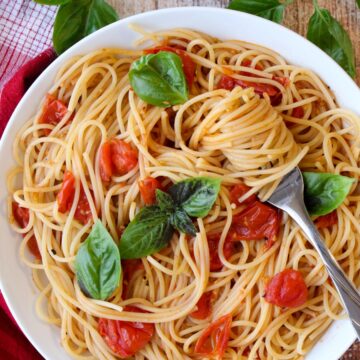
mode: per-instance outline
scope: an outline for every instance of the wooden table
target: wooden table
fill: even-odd
[[[357,64],[357,76],[356,81],[360,85],[360,10],[356,8],[356,0],[319,0],[319,5],[328,9],[335,18],[339,20],[350,35],[356,52]],[[108,0],[116,9],[121,18],[135,14],[156,9],[169,7],[192,6],[202,6],[225,7],[229,4],[229,0]],[[294,3],[288,7],[286,11],[284,25],[301,34],[302,35],[306,34],[308,20],[313,12],[312,0],[294,0]],[[360,343],[355,343],[340,360],[356,360],[360,359]]]

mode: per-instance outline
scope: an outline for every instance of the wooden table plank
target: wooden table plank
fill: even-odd
[[[319,5],[328,9],[331,13],[344,27],[349,33],[356,51],[357,83],[360,84],[360,10],[357,8],[355,0],[319,0]],[[121,18],[135,14],[157,9],[169,7],[192,6],[202,6],[225,7],[229,4],[229,0],[108,0],[116,9]],[[286,11],[284,25],[290,28],[301,35],[306,35],[308,21],[313,12],[312,0],[294,0],[293,4],[289,5]],[[340,360],[353,360],[360,359],[360,343],[355,343]]]

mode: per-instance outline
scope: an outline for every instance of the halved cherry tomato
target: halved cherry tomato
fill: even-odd
[[[246,194],[250,189],[251,188],[244,184],[235,184],[230,191],[230,201],[238,206],[241,204],[249,204],[257,200],[257,196],[254,194],[249,197],[240,203],[239,198]]]
[[[156,47],[144,50],[145,54],[155,54],[161,51],[166,51],[175,53],[181,58],[184,72],[189,87],[190,89],[192,85],[194,80],[196,67],[195,64],[191,58],[187,53],[187,52],[183,50],[176,47],[168,46],[160,46]]]
[[[89,221],[92,219],[92,215],[89,202],[87,198],[84,190],[82,186],[81,186],[79,198],[77,206],[74,214],[74,218],[80,222],[85,225]]]
[[[335,209],[334,211],[326,215],[320,216],[315,220],[315,223],[318,228],[325,228],[330,227],[337,224],[338,223],[338,219],[337,212]]]
[[[56,125],[60,122],[67,112],[68,111],[67,107],[62,101],[57,99],[54,95],[48,94],[46,98],[45,102],[39,121],[40,124],[49,124]]]
[[[232,320],[231,314],[227,314],[218,319],[207,327],[203,332],[199,338],[196,343],[194,352],[197,354],[207,356],[216,356],[221,359],[226,349],[229,339]]]
[[[264,204],[259,201],[255,201],[241,212],[233,217],[232,225],[228,236],[232,241],[247,240],[258,240],[267,239],[267,247],[271,247],[276,238],[280,225],[281,216],[279,211],[270,205]]]
[[[221,234],[219,233],[213,233],[215,234],[211,234],[207,235],[207,240],[209,249],[210,261],[210,271],[218,271],[222,269],[223,265],[219,257],[218,250],[218,246]],[[223,251],[225,259],[227,260],[234,254],[235,250],[235,245],[231,240],[230,242],[228,237],[227,237],[224,244]]]
[[[156,190],[158,189],[162,189],[161,183],[156,179],[152,177],[149,176],[139,182],[139,187],[142,199],[143,199],[145,204],[147,205],[151,205],[155,203],[156,201]]]
[[[292,269],[286,269],[275,275],[266,285],[265,292],[265,300],[269,303],[276,305],[280,307],[287,307],[292,308],[300,306],[304,304],[307,300],[308,294],[308,290],[302,275],[299,271]]]
[[[115,175],[119,176],[127,173],[133,169],[138,163],[138,155],[136,150],[128,143],[122,140],[118,139],[113,139],[106,142],[101,146],[100,151],[100,157],[99,162],[101,179],[105,182],[109,182],[111,180],[111,176]]]
[[[29,221],[29,210],[26,208],[20,207],[18,203],[16,202],[12,202],[12,212],[15,220],[21,228],[25,228],[28,225]],[[36,259],[41,259],[41,255],[36,239],[34,235],[33,234],[27,242],[27,245],[30,252],[34,255]],[[25,236],[25,234],[22,235]]]
[[[211,301],[213,296],[213,292],[205,292],[200,298],[198,302],[197,303],[197,309],[194,311],[190,313],[190,316],[196,319],[201,320],[205,319],[210,316],[210,315],[212,311],[212,306]]]
[[[143,264],[141,260],[142,259],[127,259],[121,261],[122,267],[123,277],[122,298],[126,299],[128,295],[127,293],[129,284],[134,273],[139,270],[144,268]]]
[[[75,178],[71,172],[69,171],[65,171],[61,188],[57,196],[58,209],[60,213],[65,213],[70,210],[73,203],[74,196],[75,192]]]
[[[155,330],[154,325],[150,323],[132,322],[100,318],[98,324],[98,330],[101,336],[103,337],[109,348],[121,358],[126,358],[132,356],[145,347],[147,343],[151,340]],[[142,310],[132,306],[125,306],[124,311],[146,313]]]

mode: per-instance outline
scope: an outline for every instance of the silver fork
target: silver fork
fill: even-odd
[[[283,210],[298,224],[313,246],[318,252],[341,298],[355,330],[360,341],[360,296],[357,290],[349,280],[329,250],[324,243],[317,229],[309,216],[304,203],[304,184],[301,172],[298,167],[285,176],[268,201],[272,205]]]

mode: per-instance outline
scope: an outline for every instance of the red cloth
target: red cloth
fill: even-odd
[[[26,91],[32,83],[41,73],[56,57],[55,53],[52,49],[48,49],[33,59],[28,62],[16,72],[12,78],[5,84],[0,93],[0,138],[10,117],[16,106]],[[0,359],[13,360],[39,360],[43,359],[33,347],[23,334],[17,325],[8,308],[2,295],[0,293]]]

